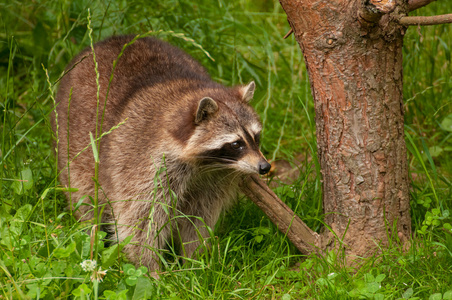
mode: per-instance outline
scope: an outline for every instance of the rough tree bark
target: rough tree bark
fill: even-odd
[[[338,237],[342,238],[343,244],[337,243],[330,229],[323,232],[324,247],[345,246],[346,253],[349,258],[367,256],[375,252],[378,243],[388,243],[388,237],[397,237],[403,242],[409,240],[411,232],[406,149],[404,137],[404,118],[402,90],[402,46],[405,29],[398,20],[408,12],[408,0],[280,0],[304,56],[311,84],[315,105],[317,133],[318,153],[322,171],[325,220]]]
[[[353,263],[355,257],[373,255],[381,242],[385,244],[395,236],[402,243],[408,241],[411,231],[408,188],[408,175],[403,121],[402,76],[402,44],[406,26],[452,23],[452,14],[429,17],[410,17],[405,14],[426,5],[436,0],[279,0],[287,14],[291,29],[284,38],[295,32],[296,38],[303,52],[310,79],[315,103],[317,131],[318,153],[323,176],[324,206],[328,228],[321,236],[311,230],[256,176],[250,176],[241,185],[243,193],[256,203],[302,253],[307,254],[331,247],[344,247],[348,263]]]

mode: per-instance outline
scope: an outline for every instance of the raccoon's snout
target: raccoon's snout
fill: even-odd
[[[259,174],[263,175],[268,173],[270,171],[271,167],[271,166],[267,161],[263,160],[264,161],[259,162]]]

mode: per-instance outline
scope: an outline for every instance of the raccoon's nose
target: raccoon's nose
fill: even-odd
[[[267,161],[263,161],[259,163],[259,174],[263,175],[268,173],[270,170],[271,166]]]

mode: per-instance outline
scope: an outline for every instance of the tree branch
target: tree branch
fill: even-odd
[[[408,8],[409,12],[413,11],[429,4],[432,2],[437,1],[435,0],[409,0],[408,4]]]
[[[316,251],[320,246],[320,236],[309,228],[286,204],[282,202],[270,188],[257,176],[253,175],[248,177],[241,185],[242,192],[249,198],[270,218],[273,223],[277,225],[279,230],[284,234],[286,234],[290,241],[304,254],[309,254]]]
[[[396,0],[361,0],[361,5],[358,11],[358,15],[360,22],[364,25],[372,25],[376,23],[380,20],[383,15],[392,12],[396,7]]]
[[[286,33],[286,35],[282,38],[285,39],[286,39],[294,32],[292,28]]]
[[[402,25],[408,26],[419,25],[437,25],[441,24],[452,23],[452,14],[444,14],[446,15],[428,16],[409,16],[403,17],[399,19],[399,23]]]

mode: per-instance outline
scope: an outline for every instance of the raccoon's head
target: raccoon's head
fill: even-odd
[[[246,174],[251,174],[255,173],[264,174],[268,173],[271,167],[259,149],[260,136],[262,127],[257,114],[248,104],[254,95],[255,83],[251,82],[247,85],[232,89],[223,89],[211,91],[208,96],[202,98],[198,101],[194,116],[194,130],[186,145],[187,154],[195,159],[197,164],[214,168],[224,168],[233,169]]]

